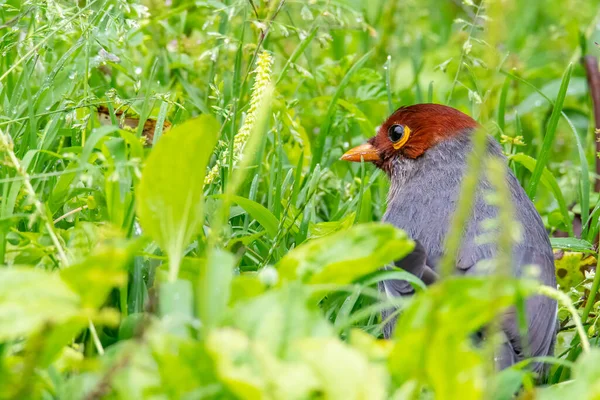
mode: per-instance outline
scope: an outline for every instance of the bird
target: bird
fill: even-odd
[[[363,144],[351,149],[342,155],[341,160],[356,162],[370,162],[386,173],[390,181],[386,210],[381,220],[403,230],[415,241],[415,248],[406,258],[396,261],[395,265],[418,277],[428,286],[437,281],[440,261],[444,254],[445,240],[460,193],[462,181],[467,171],[467,160],[473,146],[473,136],[479,125],[474,119],[459,110],[444,105],[428,103],[400,107],[376,129],[376,135]],[[505,369],[526,358],[552,355],[558,326],[556,301],[544,296],[533,296],[527,299],[526,308],[528,334],[526,339],[521,338],[514,308],[504,314],[500,325],[506,339],[494,356],[498,369]],[[527,266],[537,265],[537,279],[542,284],[556,289],[554,257],[547,231],[539,214],[512,171],[506,166],[506,181],[514,209],[514,217],[521,225],[521,240],[514,244],[512,258],[512,275],[523,276]],[[497,217],[497,206],[486,202],[484,194],[491,186],[485,177],[480,177],[470,217],[464,228],[464,235],[456,258],[455,273],[469,276],[484,275],[489,272],[477,262],[495,258],[496,245],[476,240],[485,232],[482,222]],[[415,291],[408,282],[399,280],[386,280],[379,283],[379,290],[390,296],[411,296]],[[488,134],[486,147],[487,155],[506,160],[500,144]],[[383,327],[384,338],[390,338],[393,333],[395,318]],[[543,374],[547,369],[543,363],[532,363],[530,367],[535,371]],[[381,313],[384,321],[392,313],[388,310]]]

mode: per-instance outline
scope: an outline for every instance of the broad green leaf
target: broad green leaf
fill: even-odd
[[[350,228],[354,224],[355,218],[355,213],[349,213],[346,217],[341,220],[337,221],[319,222],[320,223],[309,224],[308,231],[310,239],[315,239],[330,235],[338,231],[342,231]]]
[[[207,350],[215,361],[218,378],[237,399],[283,399],[298,400],[311,398],[313,393],[319,393],[320,380],[307,364],[296,362],[286,362],[278,358],[275,353],[269,350],[263,340],[252,340],[244,332],[228,328],[212,331],[206,341]]]
[[[362,329],[355,328],[350,330],[348,342],[352,347],[360,350],[363,354],[367,355],[370,360],[379,362],[386,361],[389,356],[394,345],[393,341],[381,339],[378,339],[362,330]]]
[[[158,244],[169,255],[169,281],[177,280],[180,261],[185,248],[201,228],[203,221],[203,187],[207,163],[216,142],[219,126],[213,117],[204,115],[172,128],[169,134],[162,137],[147,159],[136,194],[137,213],[144,232],[155,240]]]
[[[235,305],[240,302],[247,301],[264,293],[268,287],[258,278],[258,274],[252,273],[253,274],[248,273],[246,274],[234,276],[231,285],[230,305]]]
[[[37,269],[13,268],[1,268],[0,273],[0,341],[4,341],[14,339],[22,335],[26,335],[38,330],[46,324],[60,324],[79,314],[80,310],[80,298],[60,278],[58,274],[50,273]]]
[[[242,331],[228,328],[212,331],[207,340],[207,348],[215,361],[219,377],[238,398],[247,399],[269,398],[280,399],[304,399],[313,398],[315,393],[319,393],[321,398],[338,400],[355,399],[386,399],[389,376],[378,360],[371,360],[369,356],[360,350],[341,341],[336,336],[302,337],[293,342],[293,353],[288,356],[283,356],[271,350],[267,341],[260,337],[251,338]]]
[[[126,368],[119,368],[119,373],[111,376],[110,395],[99,397],[105,398],[137,400],[158,398],[157,385],[161,385],[162,393],[168,392],[163,381],[157,370],[162,366],[154,358],[157,353],[151,352],[146,344],[136,346],[131,340],[117,343],[105,349],[105,355],[94,360],[93,365],[80,371],[81,367],[76,365],[77,374],[68,374],[66,379],[57,387],[58,391],[55,397],[66,400],[83,400],[96,397],[103,378],[123,362],[123,358],[126,357]],[[181,362],[178,369],[174,369],[172,364],[167,365],[171,370],[171,374],[183,378],[184,372]],[[176,340],[170,335],[171,343]],[[181,396],[174,396],[173,398],[181,398]]]
[[[89,318],[82,314],[74,317],[61,324],[56,324],[33,335],[28,338],[27,346],[28,346],[38,353],[38,367],[47,367],[52,363],[64,352],[77,336],[89,323]]]
[[[159,312],[162,319],[163,325],[169,332],[182,337],[186,337],[187,331],[187,326],[193,322],[193,312],[194,302],[192,284],[186,280],[177,280],[173,282],[165,282],[160,284],[159,289]]]
[[[481,350],[476,350],[470,342],[470,335],[496,317],[516,300],[517,294],[521,292],[532,293],[535,288],[534,284],[508,279],[483,277],[479,278],[454,277],[448,279],[420,294],[401,315],[395,329],[396,344],[389,358],[389,368],[397,382],[416,380],[433,391],[436,399],[481,399],[485,388],[485,359]]]
[[[333,400],[360,399],[369,400],[386,399],[386,389],[390,382],[388,373],[377,364],[371,363],[365,355],[336,338],[306,338],[299,341],[297,351],[299,358],[311,367],[321,384],[320,390],[324,398]]]
[[[592,255],[581,252],[567,251],[561,251],[559,252],[555,252],[555,265],[557,282],[560,286],[561,290],[568,292],[575,287],[582,283],[585,279],[585,272],[592,271],[596,266],[596,258]]]
[[[282,282],[299,279],[309,284],[345,284],[350,283],[354,280],[405,256],[413,249],[414,244],[404,232],[388,224],[370,223],[353,226],[348,230],[338,232],[322,238],[309,241],[286,254],[277,265]]]
[[[492,388],[491,392],[493,396],[491,400],[511,400],[515,398],[515,393],[518,393],[524,381],[524,379],[527,375],[526,371],[511,368],[507,368],[494,377],[492,384]]]
[[[206,261],[200,264],[200,275],[198,285],[198,313],[203,326],[208,329],[213,328],[219,324],[225,314],[230,295],[231,282],[233,277],[233,270],[236,263],[236,259],[232,254],[222,250],[215,249],[210,252]]]
[[[206,348],[206,342],[185,338],[175,337],[163,334],[155,336],[151,344],[154,361],[150,367],[157,370],[160,378],[150,382],[154,389],[160,388],[161,395],[155,397],[141,396],[140,399],[154,398],[187,399],[232,398],[223,396],[224,386],[223,382],[219,382],[216,375],[217,369]],[[122,399],[128,398],[124,390]]]
[[[108,246],[99,249],[82,262],[76,265],[70,266],[60,271],[61,277],[80,297],[83,306],[92,308],[96,308],[100,306],[104,303],[109,292],[115,287],[123,286],[127,281],[127,264],[133,256],[133,246],[127,247]]]
[[[332,336],[333,328],[323,317],[315,302],[309,300],[309,294],[306,287],[296,282],[292,282],[291,284],[279,289],[271,290],[260,296],[237,303],[230,314],[229,324],[247,333],[252,339],[259,338],[264,341],[270,351],[284,354],[294,349],[289,347],[294,340],[309,336]]]

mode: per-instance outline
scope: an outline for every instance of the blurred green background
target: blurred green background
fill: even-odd
[[[595,124],[582,56],[600,56],[599,1],[586,0],[463,0],[395,1],[375,0],[87,1],[0,0],[0,358],[0,398],[87,399],[111,398],[372,399],[510,399],[520,386],[522,398],[594,398],[599,395],[598,306],[595,301],[600,279],[595,279],[599,205]],[[474,116],[501,144],[524,188],[531,184],[534,166],[547,167],[533,197],[555,246],[559,285],[561,330],[549,377],[539,379],[521,365],[502,372],[495,371],[490,359],[495,341],[475,349],[469,335],[539,288],[529,282],[498,278],[449,279],[427,290],[403,271],[381,272],[378,268],[409,253],[414,243],[402,232],[377,223],[385,210],[388,178],[369,165],[339,162],[344,151],[374,135],[377,126],[399,106],[425,102],[447,104]],[[377,282],[391,278],[411,279],[420,292],[414,301],[395,301],[377,293]],[[393,305],[405,310],[394,340],[382,340],[380,311]],[[554,128],[551,122],[555,103],[564,112]]]

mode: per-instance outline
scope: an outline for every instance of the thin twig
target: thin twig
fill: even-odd
[[[596,266],[594,279],[588,295],[587,299],[582,316],[582,320],[584,324],[587,322],[590,313],[595,303],[596,296],[600,287],[600,254],[597,257],[597,266]]]
[[[460,75],[465,57],[467,54],[467,50],[463,47],[459,61],[456,73],[447,99],[446,104],[450,104],[453,96],[454,91]],[[484,6],[485,0],[482,0],[480,4],[477,6],[477,10],[474,17],[473,16],[473,21],[470,25],[468,34],[467,41],[470,41],[473,35],[474,30],[481,11]]]
[[[258,10],[257,9],[255,5],[253,0],[248,0],[252,8],[257,19],[259,18]]]
[[[0,29],[3,29],[11,27],[21,20],[28,14],[33,11],[37,7],[32,7],[30,8],[24,12],[18,15],[6,22],[2,25],[0,25]]]
[[[600,73],[598,65],[598,59],[594,56],[589,55],[582,58],[582,63],[586,71],[587,80],[592,102],[595,124],[596,148],[596,152],[600,154]],[[594,187],[596,192],[600,192],[600,158],[596,157],[596,169],[595,185]]]
[[[571,315],[572,320],[576,327],[576,330],[579,336],[583,352],[587,354],[590,350],[590,344],[581,319],[576,309],[573,305],[570,298],[564,293],[548,286],[540,286],[538,290],[540,294],[555,300],[561,305],[566,308]]]
[[[55,224],[71,215],[72,215],[81,211],[88,208],[88,205],[84,205],[80,207],[79,207],[68,212],[54,220],[53,223]]]
[[[280,1],[276,9],[273,13],[267,20],[265,24],[265,28],[261,30],[260,36],[258,41],[247,71],[245,76],[240,86],[243,87],[252,70],[252,66],[254,63],[262,46],[263,43],[267,37],[271,27],[272,23],[282,8],[286,0],[280,0]]]
[[[104,355],[104,349],[100,340],[97,332],[93,323],[91,319],[88,319],[88,325],[93,341],[97,351],[100,356]]]

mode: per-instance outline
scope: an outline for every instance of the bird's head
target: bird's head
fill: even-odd
[[[467,115],[453,108],[437,104],[418,104],[399,108],[378,128],[377,134],[365,143],[350,150],[341,157],[342,160],[357,162],[364,161],[373,163],[390,174],[395,161],[401,159],[417,159],[437,144],[443,141],[452,139],[460,134],[477,127],[477,122]]]

